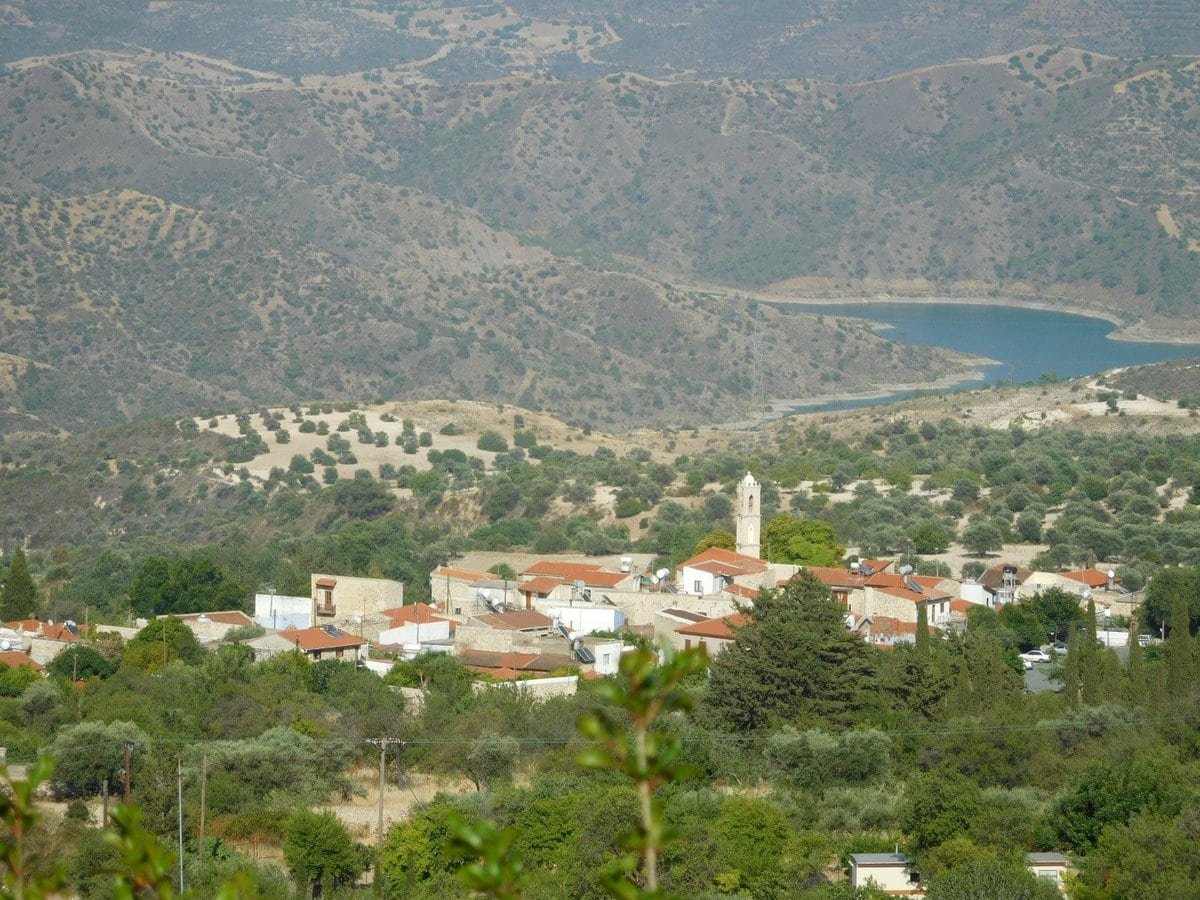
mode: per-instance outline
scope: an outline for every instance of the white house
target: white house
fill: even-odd
[[[921,884],[919,874],[911,870],[913,860],[904,854],[896,853],[856,853],[850,855],[850,885],[855,888],[865,888],[872,885],[893,896],[908,897],[924,896],[925,891]]]
[[[735,583],[751,588],[774,587],[774,580],[770,573],[770,566],[764,560],[715,547],[710,548],[682,563],[679,570],[678,585],[681,592],[703,596],[719,594]]]
[[[1064,888],[1064,882],[1063,878],[1069,867],[1069,862],[1064,854],[1057,852],[1033,852],[1024,854],[1027,868],[1038,878],[1053,883],[1061,892]]]

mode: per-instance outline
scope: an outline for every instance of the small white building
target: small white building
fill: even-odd
[[[850,885],[855,888],[864,888],[873,885],[891,895],[903,897],[916,897],[923,896],[925,892],[918,873],[911,870],[913,860],[906,855],[898,853],[858,853],[850,855]]]
[[[775,581],[768,564],[760,559],[715,547],[710,548],[682,563],[679,568],[678,587],[682,593],[703,596],[719,595],[734,583],[750,588],[774,587]]]
[[[1057,852],[1031,852],[1025,854],[1026,868],[1039,879],[1051,882],[1062,892],[1064,888],[1064,876],[1069,869],[1069,862],[1064,854]]]
[[[594,607],[571,606],[567,607],[552,607],[546,611],[556,623],[566,628],[575,635],[580,636],[591,634],[597,631],[606,631],[615,632],[624,626],[625,618],[623,611],[612,607]]]

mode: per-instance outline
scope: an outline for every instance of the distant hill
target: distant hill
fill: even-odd
[[[864,82],[706,77],[736,59],[760,59],[736,72],[813,71],[797,57],[742,52],[774,29],[800,47],[793,20],[806,13],[824,54],[890,19],[884,4],[754,5],[759,17],[732,18],[727,4],[617,4],[610,20],[583,3],[420,9],[414,4],[295,4],[111,3],[85,14],[72,4],[19,0],[0,9],[0,202],[0,364],[1,430],[72,428],[148,414],[327,398],[457,397],[507,401],[605,427],[740,419],[759,397],[799,397],[935,379],[964,369],[954,354],[898,348],[857,324],[777,314],[747,296],[833,296],[882,292],[1047,298],[1159,331],[1197,328],[1200,215],[1195,203],[1200,67],[1184,57],[1129,62],[1061,43],[894,74],[902,41],[882,40],[877,64],[834,74],[887,76]],[[1046,4],[1011,4],[993,18],[990,39],[968,25],[970,6],[906,5],[899,32],[925,27],[920,62],[1038,32],[1168,51],[1193,27],[1191,8],[1094,2],[1085,14],[1045,13]],[[617,71],[630,47],[667,47],[679,55],[649,53],[651,78]],[[685,57],[713,46],[711,70],[689,72]],[[570,78],[550,77],[567,54],[575,60]],[[720,13],[739,25],[717,41]]]
[[[201,54],[290,78],[314,73],[341,74],[398,65],[442,82],[479,81],[516,73],[544,72],[563,79],[588,80],[628,69],[659,78],[751,78],[806,77],[840,81],[873,79],[929,65],[1006,53],[1031,44],[1066,44],[1099,53],[1129,58],[1193,53],[1200,44],[1200,8],[1190,0],[1089,0],[1085,3],[1038,0],[931,2],[924,0],[633,0],[512,0],[508,3],[429,3],[398,0],[240,0],[236,2],[114,0],[84,4],[52,0],[10,0],[0,7],[0,61],[89,49],[122,50],[134,47]]]

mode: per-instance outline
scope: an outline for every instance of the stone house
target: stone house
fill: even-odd
[[[404,585],[400,582],[388,579],[312,574],[311,579],[312,612],[314,627],[331,624],[352,632],[373,640],[388,623],[382,612],[386,609],[402,606],[404,602]]]

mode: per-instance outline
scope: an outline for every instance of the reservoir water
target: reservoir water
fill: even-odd
[[[986,306],[966,304],[873,302],[869,303],[805,305],[779,304],[776,308],[784,312],[863,318],[888,325],[880,335],[901,344],[938,346],[996,360],[998,364],[981,368],[985,379],[962,383],[961,390],[1004,381],[1018,383],[1034,381],[1047,372],[1065,378],[1094,374],[1112,368],[1200,356],[1200,345],[1115,341],[1108,337],[1115,327],[1105,320],[1079,315],[1017,307]],[[912,396],[914,392],[904,392],[889,397],[796,407],[796,411],[851,408]]]

